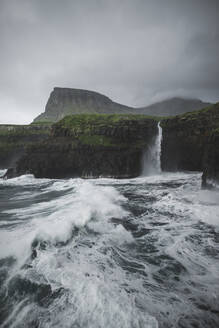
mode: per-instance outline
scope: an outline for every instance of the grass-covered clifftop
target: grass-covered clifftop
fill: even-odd
[[[219,102],[215,104],[207,107],[200,110],[190,112],[172,117],[165,118],[162,120],[162,124],[161,124],[163,128],[168,128],[173,129],[177,126],[179,130],[184,127],[193,126],[195,122],[196,123],[197,128],[203,128],[208,129],[208,127],[212,129],[219,128]],[[202,130],[200,130],[201,134]],[[193,133],[193,131],[190,132]]]
[[[151,142],[157,133],[157,120],[144,116],[139,115],[103,114],[80,114],[66,117],[52,126],[51,134],[49,138],[40,143],[36,143],[28,148],[26,155],[22,157],[17,166],[17,171],[21,174],[27,172],[31,172],[37,177],[62,178],[71,176],[90,177],[98,177],[98,176],[123,178],[124,177],[133,177],[137,176],[141,173],[142,155],[146,148],[150,146]]]
[[[52,126],[52,135],[55,137],[72,137],[80,143],[92,146],[117,147],[130,147],[131,144],[134,147],[143,147],[149,134],[156,129],[158,118],[148,117],[143,115],[109,114],[82,114],[80,115],[68,116]]]

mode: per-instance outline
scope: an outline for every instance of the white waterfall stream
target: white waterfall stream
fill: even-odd
[[[149,145],[149,146],[145,152],[143,159],[143,168],[142,173],[143,175],[147,175],[160,174],[161,172],[161,153],[162,133],[162,129],[159,121],[158,126],[158,133],[156,137],[154,139],[151,145]]]

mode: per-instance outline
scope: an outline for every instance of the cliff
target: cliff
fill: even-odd
[[[219,128],[213,130],[209,138],[208,139],[205,151],[203,163],[202,185],[204,187],[216,184],[215,183],[219,185]]]
[[[55,87],[50,96],[46,105],[45,112],[35,118],[34,122],[56,122],[62,119],[66,116],[76,114],[96,114],[100,113],[111,114],[136,114],[141,115],[164,116],[171,116],[206,107],[208,104],[199,100],[176,98],[169,99],[146,107],[136,108],[125,106],[112,101],[111,99],[99,93],[91,91],[85,90],[66,88],[61,88]]]
[[[0,125],[0,168],[2,169],[14,166],[16,162],[22,155],[25,152],[26,146],[45,139],[49,136],[51,125],[41,125],[35,124],[33,125]]]
[[[163,170],[168,171],[186,170],[195,171],[202,171],[204,167],[204,156],[208,142],[213,130],[219,128],[219,103],[198,111],[192,112],[163,120],[161,124],[163,131],[162,150],[161,161]]]
[[[99,93],[91,91],[85,90],[65,88],[61,88],[55,87],[50,96],[46,105],[45,112],[41,114],[36,118],[33,122],[46,121],[56,122],[62,119],[66,116],[74,114],[88,114],[107,113],[105,114],[121,113],[125,114],[133,111],[133,108],[122,105],[114,102],[109,98]]]
[[[17,173],[22,174],[28,172],[32,173],[37,177],[60,178],[71,177],[109,177],[122,178],[135,177],[141,174],[142,158],[143,153],[157,133],[157,121],[144,116],[126,115],[117,115],[96,114],[92,115],[79,115],[67,116],[64,119],[53,125],[50,138],[40,143],[36,143],[27,149],[27,153],[18,161],[17,168]]]

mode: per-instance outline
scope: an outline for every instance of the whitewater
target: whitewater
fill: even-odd
[[[107,179],[69,179],[65,180],[35,179],[31,174],[8,180],[0,180],[0,327],[113,327],[130,328],[185,327],[216,328],[219,324],[219,191],[201,190],[201,177],[199,173],[164,173],[151,176],[125,180]]]

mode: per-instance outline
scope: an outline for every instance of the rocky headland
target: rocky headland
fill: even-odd
[[[45,112],[41,114],[35,118],[34,122],[56,122],[62,119],[66,116],[76,114],[101,114],[99,113],[111,114],[115,113],[122,114],[127,114],[132,112],[133,108],[113,102],[111,99],[99,93],[92,91],[78,89],[64,88],[55,87],[51,93],[45,108]]]
[[[18,161],[16,169],[18,175],[28,172],[33,174],[37,177],[57,178],[74,177],[103,177],[126,178],[135,177],[141,174],[143,153],[151,143],[156,136],[157,132],[157,121],[140,115],[99,114],[87,115],[70,115],[52,126],[50,137],[46,140],[28,147],[26,154]]]

